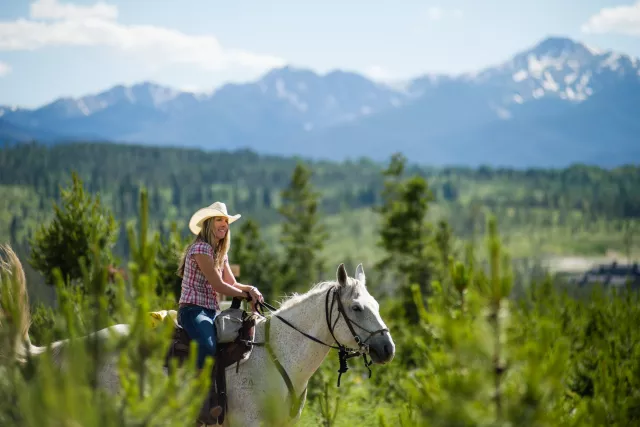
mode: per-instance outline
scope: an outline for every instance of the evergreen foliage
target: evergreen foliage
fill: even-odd
[[[212,160],[177,150],[173,154],[192,160],[194,170],[216,183],[242,178],[278,182],[267,194],[254,189],[252,199],[261,200],[273,216],[283,215],[283,251],[276,250],[274,235],[257,219],[246,217],[233,234],[231,262],[240,264],[242,281],[260,286],[270,303],[283,291],[302,290],[334,269],[318,267],[322,249],[337,237],[320,227],[321,204],[335,196],[336,188],[347,191],[358,179],[350,175],[357,166],[380,175],[354,193],[344,200],[377,200],[378,236],[383,254],[382,275],[367,275],[367,285],[380,303],[382,316],[394,337],[397,355],[389,365],[372,366],[372,378],[358,358],[349,361],[349,369],[336,388],[338,357],[333,351],[312,379],[300,426],[360,426],[630,426],[640,424],[640,302],[637,288],[594,285],[590,288],[564,283],[551,275],[522,282],[506,241],[517,238],[507,232],[514,223],[560,230],[574,227],[577,234],[612,233],[633,253],[636,200],[629,186],[639,180],[637,167],[607,171],[579,166],[564,171],[448,170],[430,174],[407,166],[402,156],[395,156],[384,171],[369,164],[335,169],[326,164],[308,167],[277,164],[283,159],[270,159],[247,175],[227,177],[226,165],[213,172],[203,166]],[[153,325],[148,311],[176,308],[174,274],[178,256],[186,243],[180,232],[185,222],[152,226],[164,209],[182,212],[202,197],[223,199],[220,187],[201,196],[163,188],[168,170],[177,177],[173,189],[190,173],[178,167],[164,171],[139,169],[139,176],[153,176],[160,185],[149,188],[125,173],[110,180],[97,173],[89,180],[92,191],[124,183],[137,191],[136,198],[118,197],[123,227],[116,243],[128,253],[123,274],[110,275],[111,258],[106,257],[100,233],[88,232],[82,253],[74,251],[75,240],[60,240],[58,250],[66,255],[59,265],[52,257],[47,271],[58,297],[53,307],[36,306],[32,309],[30,340],[40,346],[65,337],[73,343],[65,352],[66,368],[59,371],[51,357],[11,357],[20,348],[28,297],[15,272],[3,271],[0,277],[0,426],[191,426],[211,379],[196,374],[195,360],[165,376],[162,366],[172,322]],[[35,183],[25,171],[10,179],[1,166],[0,178],[22,188],[2,193],[12,196],[5,213],[31,202],[21,196],[36,187],[52,192],[57,188],[56,167],[66,164],[61,154],[74,155],[68,148],[53,148],[54,166]],[[116,397],[95,389],[100,362],[108,362],[109,347],[118,345],[123,351],[117,361],[125,393]],[[107,169],[110,161],[135,152],[144,157],[154,153],[159,164],[169,161],[164,150],[81,145],[75,156],[102,154]],[[112,230],[110,215],[97,215],[92,223],[72,208],[62,208],[59,230]],[[0,150],[0,165],[12,158],[11,168],[38,162],[44,148],[30,145]],[[131,338],[103,342],[77,338],[118,322],[131,324]],[[58,195],[91,212],[99,204],[85,195],[80,176]],[[444,205],[469,207],[454,217],[428,215]],[[455,226],[464,221],[482,231],[471,240]],[[78,263],[73,287],[67,285],[66,265]],[[225,194],[225,200],[241,201],[242,184]],[[554,215],[537,215],[535,208],[558,207]],[[51,248],[45,244],[32,247],[39,258]],[[343,187],[332,184],[327,171],[338,174]],[[12,236],[22,233],[20,223],[13,221]],[[361,251],[349,250],[353,262],[359,261]],[[210,154],[234,162],[233,154]],[[25,158],[12,157],[11,149],[27,154]],[[82,164],[80,175],[91,169],[88,162]],[[292,265],[305,273],[293,276]]]
[[[259,155],[250,151],[218,152],[162,147],[90,143],[74,143],[50,146],[34,143],[4,146],[0,151],[0,240],[9,241],[21,257],[30,256],[30,244],[37,230],[53,220],[55,213],[50,207],[52,202],[62,204],[60,190],[70,179],[71,171],[75,170],[89,193],[99,195],[101,203],[118,219],[117,243],[113,248],[114,255],[125,262],[130,258],[126,224],[137,217],[140,189],[147,188],[149,198],[149,227],[166,238],[174,223],[183,237],[189,237],[186,222],[191,213],[214,200],[224,200],[230,208],[257,223],[266,242],[277,252],[283,249],[279,239],[284,218],[278,210],[282,205],[281,193],[288,187],[297,164],[301,163],[313,171],[309,179],[319,196],[317,209],[320,221],[330,233],[320,254],[329,265],[351,261],[351,254],[357,253],[358,261],[372,265],[384,257],[384,251],[376,245],[381,218],[371,211],[371,207],[383,205],[384,165],[362,159],[338,163]],[[425,177],[436,200],[429,205],[429,221],[445,218],[456,238],[471,239],[472,233],[482,239],[487,214],[495,214],[505,236],[505,243],[515,259],[531,258],[543,254],[555,255],[569,252],[587,255],[603,255],[609,250],[627,252],[625,223],[629,222],[638,229],[640,210],[640,194],[633,189],[640,187],[640,168],[636,166],[607,169],[578,165],[559,170],[536,169],[518,170],[485,167],[475,169],[459,167],[433,168],[405,164],[405,175]],[[53,292],[44,285],[30,290],[36,300],[49,301]],[[41,275],[27,264],[30,282],[38,282]],[[632,257],[638,253],[637,239],[631,238]],[[533,268],[523,261],[523,268]]]
[[[405,160],[401,155],[394,155],[384,174],[386,178],[382,206],[375,208],[381,216],[379,244],[385,252],[377,267],[383,275],[388,272],[398,286],[400,291],[409,302],[412,298],[411,285],[416,283],[424,294],[430,294],[430,283],[438,277],[437,259],[435,247],[434,231],[431,223],[426,220],[430,203],[434,201],[434,197],[425,179],[417,175],[403,179]],[[412,304],[407,304],[406,309],[407,318],[411,323],[419,320]]]
[[[171,229],[167,232],[163,234],[159,232],[156,234],[157,240],[157,252],[155,260],[155,267],[158,271],[158,283],[157,293],[162,296],[168,299],[172,299],[177,302],[180,295],[182,278],[177,275],[180,260],[182,251],[189,243],[189,239],[185,237],[178,231],[177,224],[173,223]]]
[[[157,273],[151,255],[156,252],[154,240],[146,238],[144,194],[142,194],[142,224],[137,232],[130,227],[131,235],[138,238],[132,249],[135,261],[128,266],[134,273],[127,283],[119,276],[114,293],[114,312],[108,313],[106,309],[110,298],[106,293],[108,266],[101,255],[99,242],[94,239],[89,244],[92,270],[83,269],[81,280],[84,289],[83,298],[75,299],[80,290],[66,287],[59,268],[55,267],[52,274],[58,293],[60,310],[56,312],[55,320],[69,340],[61,352],[46,352],[39,356],[29,355],[22,361],[7,356],[6,343],[15,343],[20,347],[21,315],[28,306],[28,299],[19,297],[20,279],[12,269],[3,270],[0,279],[1,302],[0,313],[4,313],[0,331],[3,355],[0,359],[0,426],[154,426],[187,425],[185,420],[194,419],[211,378],[205,374],[197,376],[194,357],[183,368],[174,370],[168,377],[162,370],[164,354],[173,325],[170,321],[153,326],[149,312],[158,303],[155,294]],[[124,394],[113,395],[95,387],[99,376],[101,363],[117,363],[120,370],[119,378],[124,388]],[[130,335],[124,339],[114,336],[112,340],[79,339],[89,333],[117,323],[130,324]],[[115,361],[107,357],[113,348],[120,348],[120,357]],[[42,343],[51,342],[51,334],[43,333]],[[59,357],[64,363],[60,365],[54,361]]]
[[[278,296],[275,291],[280,288],[279,283],[280,254],[275,251],[273,247],[268,245],[262,238],[258,224],[249,218],[240,225],[238,230],[233,235],[233,244],[230,251],[230,258],[234,264],[239,265],[241,269],[239,281],[243,283],[257,286],[266,299],[272,300]]]
[[[311,170],[300,162],[294,169],[289,186],[281,194],[282,206],[278,209],[283,218],[280,238],[286,262],[282,267],[283,292],[300,291],[300,287],[307,288],[312,284],[311,280],[318,280],[324,272],[324,264],[319,255],[322,251],[328,234],[319,217],[319,195],[310,182],[311,176]]]
[[[99,196],[93,197],[85,193],[82,182],[78,175],[74,172],[72,176],[72,184],[70,188],[61,190],[62,206],[53,204],[54,217],[50,223],[41,225],[31,242],[33,248],[31,260],[32,265],[44,276],[47,284],[53,285],[54,281],[52,270],[57,267],[66,283],[70,284],[75,282],[82,277],[82,263],[90,261],[89,255],[91,242],[96,242],[102,258],[107,262],[112,262],[111,251],[117,238],[117,224],[111,212],[102,205]]]

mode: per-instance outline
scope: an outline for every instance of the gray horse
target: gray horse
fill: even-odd
[[[361,264],[356,267],[355,277],[348,277],[344,264],[339,265],[335,281],[318,283],[305,293],[289,297],[268,318],[259,318],[255,327],[255,342],[269,344],[254,347],[250,358],[239,365],[228,366],[226,373],[228,406],[224,426],[259,426],[267,418],[279,426],[293,425],[299,418],[305,403],[308,381],[332,349],[339,348],[356,355],[365,354],[376,364],[386,364],[394,358],[395,344],[379,312],[379,304],[367,290],[364,270]],[[22,358],[28,352],[36,357],[49,350],[54,354],[54,362],[62,368],[64,364],[64,349],[69,343],[65,340],[54,342],[48,347],[39,347],[32,344],[28,338],[29,310],[26,300],[26,283],[21,263],[10,247],[4,247],[9,262],[3,263],[3,270],[17,274],[21,289],[18,294],[22,330],[17,342],[14,357]],[[100,369],[98,385],[117,394],[120,390],[119,385],[118,354],[112,354]],[[118,324],[93,333],[104,340],[114,336],[126,336],[129,332],[129,325]]]

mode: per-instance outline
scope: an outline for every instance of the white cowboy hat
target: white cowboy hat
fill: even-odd
[[[225,204],[221,202],[215,202],[207,207],[200,209],[193,214],[189,222],[189,228],[191,232],[197,235],[200,231],[204,220],[212,217],[221,216],[227,218],[230,225],[241,217],[241,214],[229,215]]]

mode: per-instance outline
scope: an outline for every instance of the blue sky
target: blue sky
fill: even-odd
[[[592,46],[640,56],[640,0],[527,1],[505,0],[390,1],[318,0],[231,0],[0,0],[0,105],[38,106],[62,96],[80,96],[105,90],[117,84],[132,84],[148,80],[180,89],[207,91],[227,82],[253,80],[271,68],[287,64],[323,72],[337,68],[360,72],[379,79],[403,79],[427,73],[457,73],[476,70],[505,60],[550,35],[568,36]]]

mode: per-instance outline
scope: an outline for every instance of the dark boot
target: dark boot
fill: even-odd
[[[203,403],[198,416],[198,421],[207,425],[214,425],[218,423],[218,418],[222,412],[222,407],[218,403],[218,397],[214,387],[209,388],[209,394]]]

